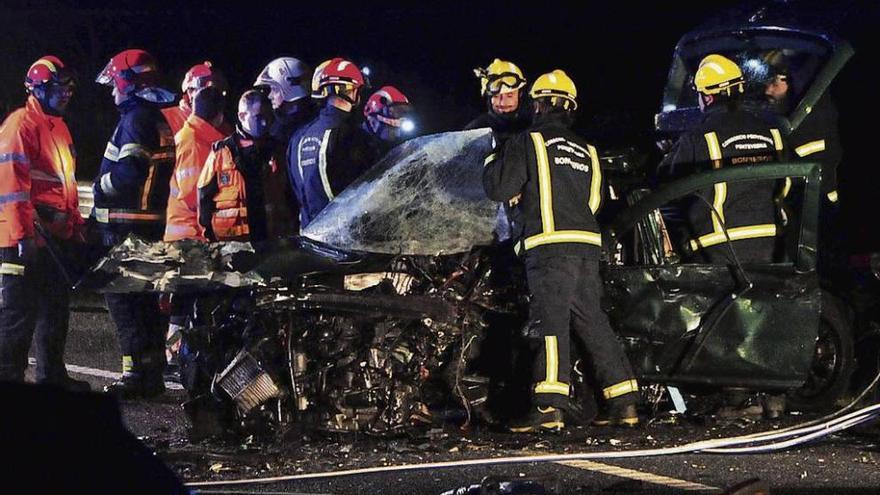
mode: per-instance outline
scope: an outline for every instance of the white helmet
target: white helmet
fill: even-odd
[[[276,109],[284,102],[292,102],[310,95],[311,70],[306,64],[296,58],[288,57],[281,57],[270,62],[263,70],[255,81],[254,86],[268,86],[270,91],[269,98]]]

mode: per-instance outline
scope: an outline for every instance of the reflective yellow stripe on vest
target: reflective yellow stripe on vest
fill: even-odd
[[[601,235],[597,233],[573,230],[563,230],[531,236],[525,239],[524,246],[526,250],[542,245],[560,243],[583,243],[597,246],[601,246]]]
[[[727,192],[727,188],[726,183],[722,182],[714,185],[713,190],[714,188],[713,206],[716,212],[710,212],[710,216],[712,221],[714,231],[718,232],[722,230],[722,225],[724,221],[724,204],[726,200]],[[709,156],[714,163],[712,168],[718,168],[723,157],[717,135],[714,131],[704,134],[707,145]]]
[[[535,393],[542,394],[559,394],[569,396],[569,385],[558,381],[558,370],[559,366],[558,355],[558,342],[556,336],[544,336],[545,350],[545,380],[538,383],[535,387]]]
[[[543,136],[538,131],[530,134],[534,145],[537,163],[540,210],[542,225],[542,233],[531,236],[524,240],[524,248],[528,250],[541,245],[559,243],[582,243],[601,246],[601,235],[593,232],[576,230],[568,230],[556,231],[553,207],[552,185],[549,161]],[[590,152],[593,157],[594,179],[591,185],[591,190],[601,188],[601,174],[596,180],[598,167],[598,156],[591,145]],[[590,208],[592,209],[594,203],[591,191]],[[595,207],[599,207],[599,201],[595,201]]]
[[[12,263],[4,262],[0,264],[0,275],[10,275],[23,276],[25,272],[25,266],[23,265]]]
[[[795,147],[795,152],[799,157],[803,157],[808,156],[815,153],[821,152],[825,150],[825,140],[821,139],[807,143],[796,148]]]
[[[716,132],[709,132],[704,135],[708,148],[709,156],[711,160],[716,161],[722,159],[722,155],[720,146]]]
[[[547,233],[555,231],[555,222],[552,204],[552,183],[546,147],[543,137],[540,133],[535,132],[531,134],[536,153],[538,174],[540,209],[543,233]]]
[[[777,235],[777,226],[774,224],[762,224],[750,226],[739,227],[728,229],[727,233],[731,241],[768,237],[773,237]],[[690,240],[690,246],[693,251],[726,242],[725,232],[715,232],[702,236],[695,240]]]
[[[590,193],[589,206],[594,216],[597,212],[602,200],[601,192],[602,174],[597,151],[595,147],[591,145],[588,145],[588,150],[590,155],[592,166],[592,173]]]
[[[631,379],[603,388],[603,395],[606,400],[615,398],[627,394],[627,393],[638,392],[638,384],[635,379]]]
[[[771,127],[770,131],[773,138],[775,150],[779,152],[783,150],[783,143],[781,135],[779,130]]]

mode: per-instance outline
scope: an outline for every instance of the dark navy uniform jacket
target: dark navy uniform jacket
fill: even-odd
[[[369,145],[369,136],[353,121],[352,114],[329,105],[321,109],[317,117],[307,124],[293,133],[289,142],[287,154],[291,187],[300,206],[300,227],[305,228],[330,201],[373,164],[376,158],[374,148]]]
[[[133,232],[152,240],[160,240],[164,229],[165,211],[169,194],[169,181],[174,168],[174,142],[170,127],[157,105],[134,97],[118,106],[121,117],[106,147],[98,175],[93,186],[94,204],[93,216],[104,232],[112,234],[118,238]]]

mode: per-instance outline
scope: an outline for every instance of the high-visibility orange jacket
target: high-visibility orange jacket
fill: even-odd
[[[62,118],[46,114],[37,100],[31,95],[24,107],[12,112],[0,128],[0,247],[13,247],[22,239],[34,237],[35,209],[42,223],[51,234],[61,239],[70,239],[83,222],[78,210],[77,184],[75,177],[75,153],[69,130]]]
[[[182,99],[178,105],[164,108],[160,110],[171,129],[172,134],[175,135],[182,129],[187,119],[192,113],[191,109]]]
[[[200,196],[205,200],[205,204],[212,204],[206,211],[200,203],[200,213],[205,217],[210,216],[210,225],[217,240],[246,239],[250,233],[248,222],[248,214],[245,179],[237,168],[230,146],[222,146],[220,141],[214,145],[211,153],[205,163],[200,176],[198,184]],[[202,225],[207,225],[207,221],[201,221]]]
[[[212,144],[230,134],[232,130],[226,124],[217,129],[205,120],[195,115],[190,115],[179,132],[175,135],[176,155],[175,171],[170,180],[170,194],[168,202],[164,241],[168,242],[186,239],[205,240],[203,230],[198,221],[198,196],[197,185],[201,170],[212,150]]]

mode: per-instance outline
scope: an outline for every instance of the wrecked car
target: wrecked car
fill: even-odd
[[[192,327],[186,329],[182,358],[184,384],[191,398],[184,407],[195,425],[231,425],[258,421],[304,425],[325,430],[388,434],[436,421],[435,413],[457,404],[460,420],[499,420],[492,393],[498,378],[479,366],[489,339],[512,340],[524,318],[524,288],[517,284],[497,284],[493,276],[492,232],[496,207],[480,193],[481,154],[489,148],[488,131],[468,131],[419,138],[340,195],[336,210],[318,218],[301,237],[266,246],[183,243],[142,245],[132,238],[109,254],[92,277],[108,276],[102,283],[109,290],[189,292],[200,295]],[[790,264],[739,267],[646,264],[626,246],[647,245],[651,218],[661,202],[719,179],[731,181],[800,176],[805,180],[808,201],[817,199],[817,165],[785,164],[754,169],[721,170],[668,185],[624,212],[606,234],[611,255],[605,271],[608,312],[644,382],[740,387],[756,390],[798,390],[808,400],[813,389],[829,392],[816,369],[847,358],[843,344],[829,350],[819,328],[837,324],[825,310],[814,267],[815,215],[805,214],[797,256]],[[415,180],[426,194],[449,206],[433,205],[439,217],[426,216],[411,196],[396,202],[375,189],[412,187]],[[423,146],[458,141],[460,152],[439,163],[424,159]]]

